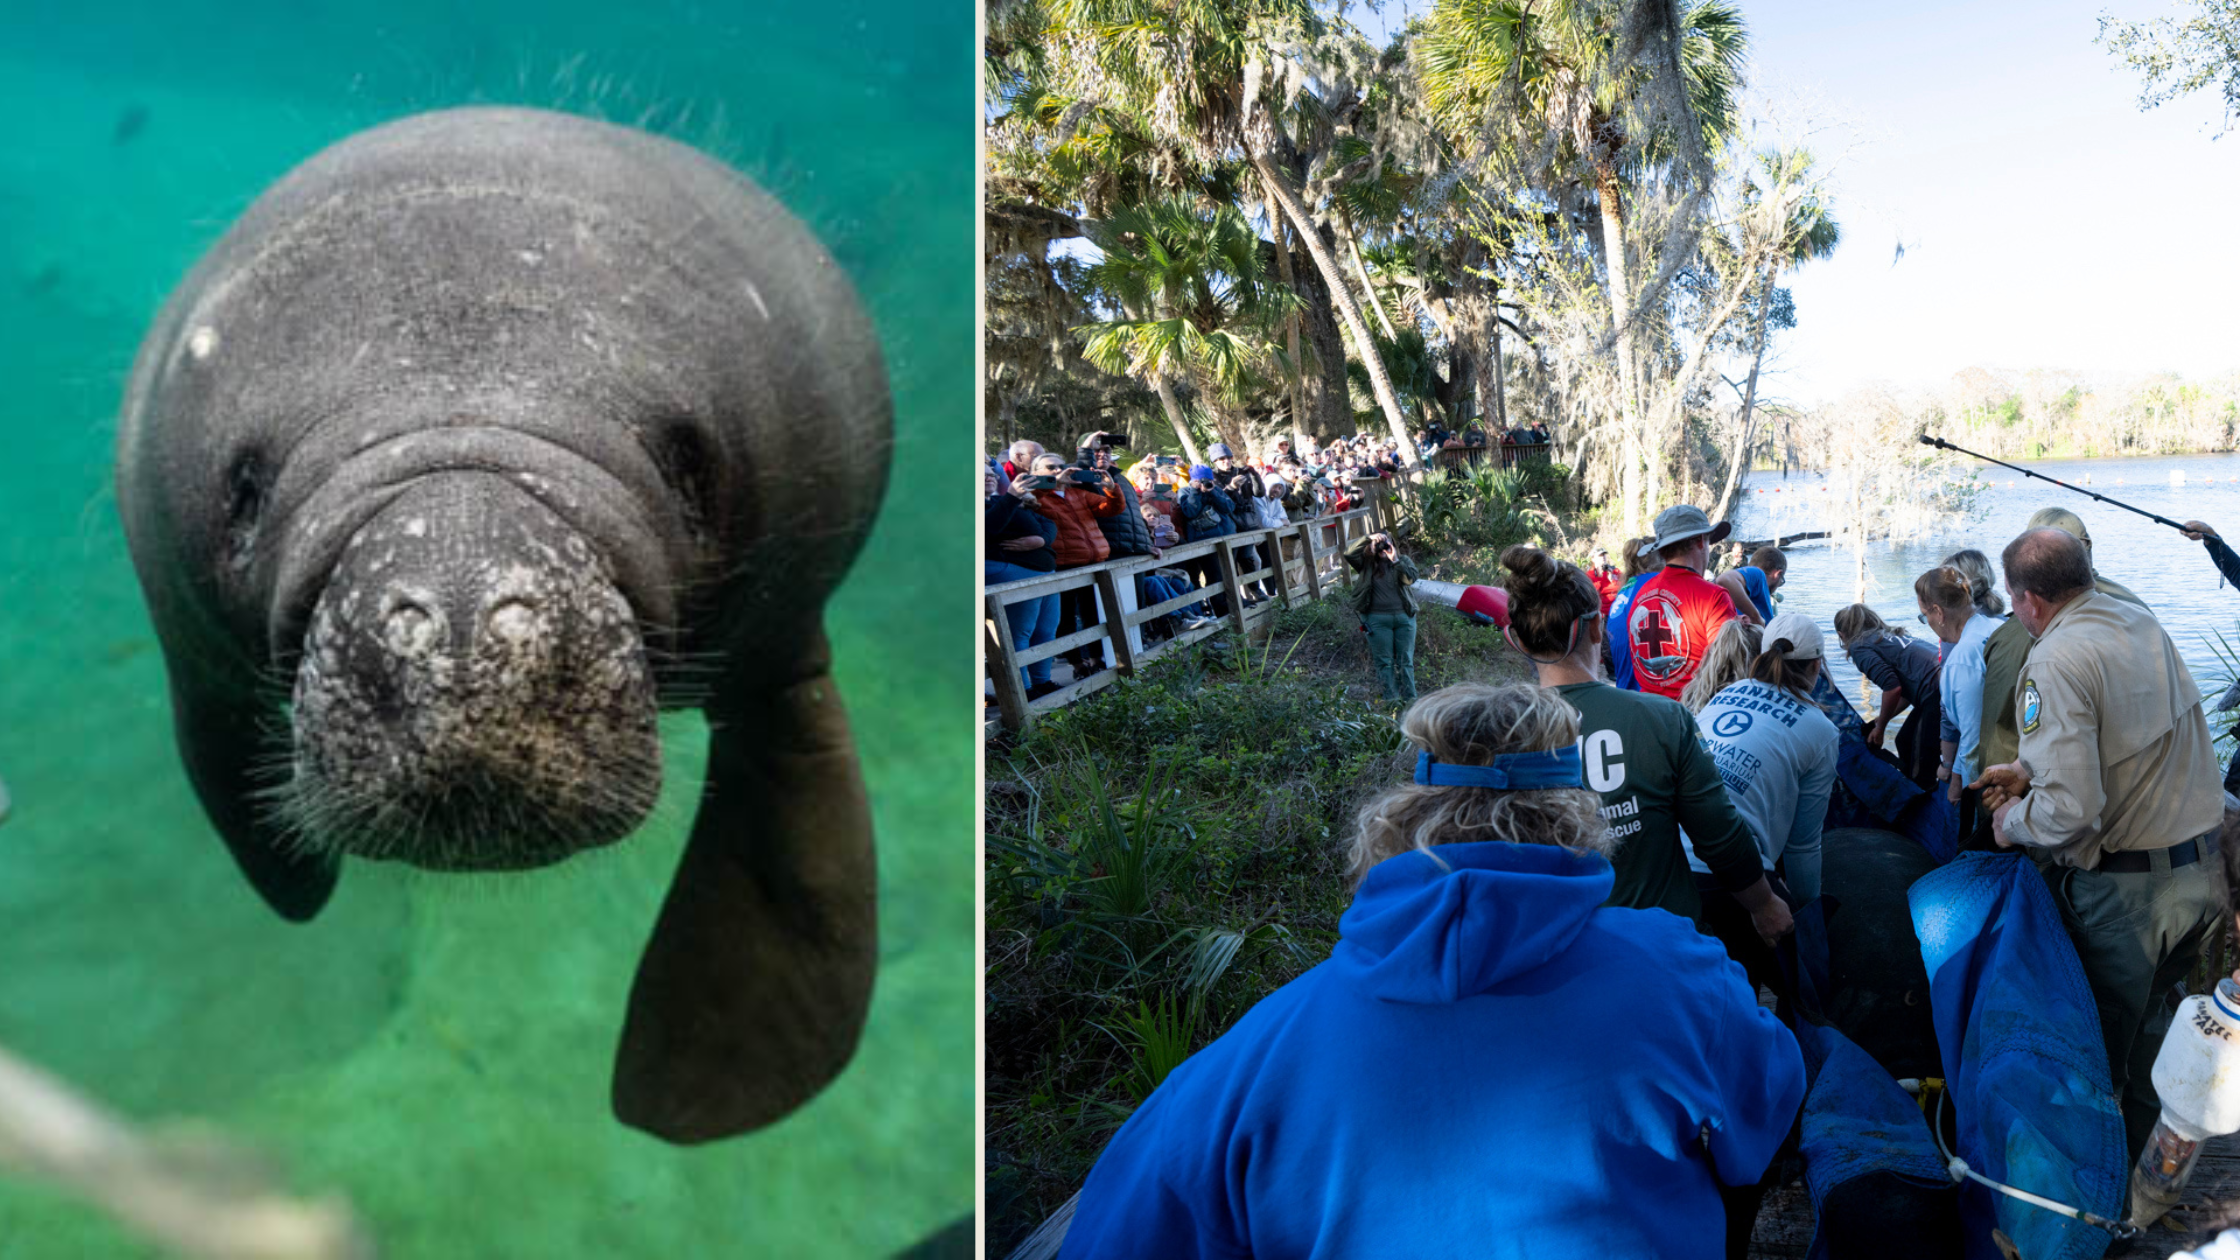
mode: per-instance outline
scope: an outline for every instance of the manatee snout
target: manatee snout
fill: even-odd
[[[505,869],[541,865],[623,837],[643,822],[661,787],[656,689],[637,621],[595,549],[540,501],[495,475],[453,474],[426,479],[398,495],[352,534],[313,608],[295,678],[293,775],[283,800],[295,832],[309,845],[440,869]]]

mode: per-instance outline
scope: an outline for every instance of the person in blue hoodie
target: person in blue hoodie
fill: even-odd
[[[1177,1067],[1113,1137],[1085,1184],[1061,1256],[1098,1257],[1628,1256],[1714,1259],[1724,1253],[1726,1222],[1719,1187],[1756,1183],[1790,1130],[1805,1091],[1804,1063],[1792,1034],[1761,1007],[1719,945],[1670,912],[1603,906],[1614,881],[1599,797],[1581,788],[1577,714],[1555,691],[1465,683],[1421,698],[1402,724],[1419,751],[1414,782],[1385,792],[1361,809],[1352,856],[1356,893],[1331,957],[1258,1003],[1225,1034]]]

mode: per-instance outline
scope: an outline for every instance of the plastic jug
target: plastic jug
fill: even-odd
[[[2152,1080],[2164,1110],[2136,1165],[2131,1180],[2131,1223],[2144,1227],[2176,1206],[2205,1139],[2240,1131],[2240,984],[2229,977],[2220,980],[2212,994],[2187,997],[2180,1005],[2152,1070]]]

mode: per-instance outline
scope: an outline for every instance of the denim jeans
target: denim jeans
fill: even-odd
[[[1010,604],[1006,610],[1015,650],[1045,644],[1056,637],[1059,612],[1059,597],[1053,594]],[[1040,571],[1000,561],[984,560],[984,585],[992,585],[1048,575]],[[1050,681],[1051,659],[1045,658],[1022,668],[1022,681],[1029,686]]]

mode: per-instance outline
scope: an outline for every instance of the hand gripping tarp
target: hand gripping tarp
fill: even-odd
[[[1806,1065],[1809,1085],[1801,1116],[1800,1151],[1815,1212],[1815,1232],[1809,1260],[1896,1256],[1917,1260],[1955,1254],[1954,1189],[1917,1104],[1874,1059],[1837,1029],[1820,1023],[1822,996],[1829,988],[1825,898],[1818,898],[1795,912],[1793,1025]]]
[[[1956,1154],[1984,1176],[2107,1217],[2120,1217],[2125,1195],[2125,1132],[2113,1096],[2096,1005],[2049,891],[2036,867],[2022,854],[1968,852],[1917,880],[1908,892],[1915,928],[1931,982],[1931,1001],[1957,1129]],[[1960,1199],[1969,1260],[1999,1260],[1990,1231],[2001,1229],[2028,1260],[2088,1260],[2102,1255],[2110,1240],[2106,1232],[1968,1182]]]

